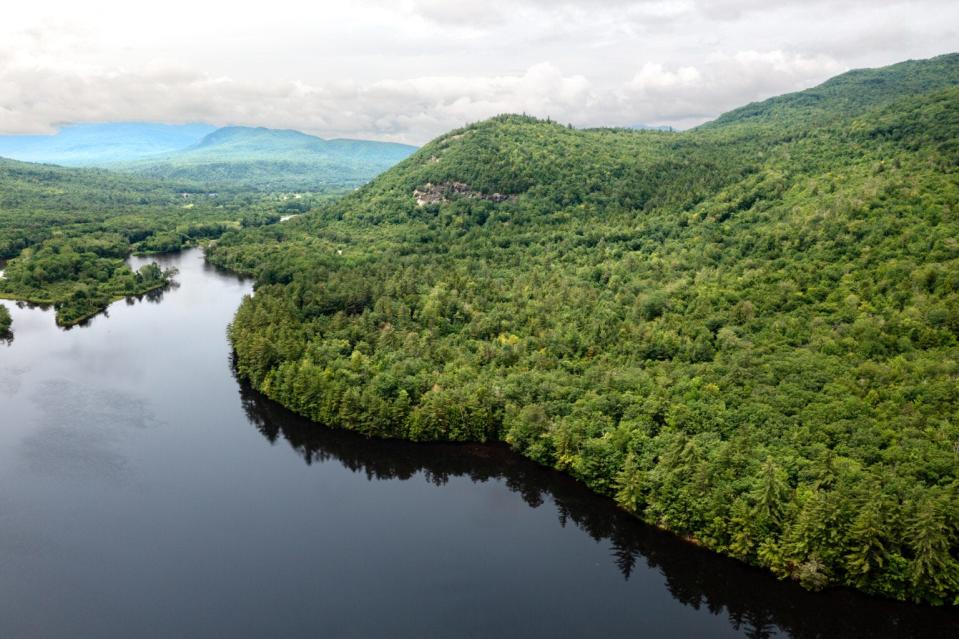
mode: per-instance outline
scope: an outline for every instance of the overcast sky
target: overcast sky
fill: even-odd
[[[216,2],[174,0],[146,3],[112,0],[32,1],[5,5],[0,20],[0,133],[50,133],[61,123],[116,121],[202,122],[292,128],[327,137],[362,137],[420,144],[443,131],[502,112],[525,112],[581,126],[639,124],[690,127],[746,102],[813,85],[850,68],[881,65],[959,50],[959,3],[955,0],[894,1],[884,0],[595,0],[591,2],[558,0],[381,0]]]

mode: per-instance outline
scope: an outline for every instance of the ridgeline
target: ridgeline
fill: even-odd
[[[111,167],[147,178],[186,181],[219,189],[234,188],[263,191],[347,192],[375,177],[415,151],[415,147],[393,143],[344,139],[323,139],[296,131],[234,126],[221,128],[207,135],[195,145],[167,154],[115,165]]]

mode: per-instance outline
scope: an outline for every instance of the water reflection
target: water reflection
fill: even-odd
[[[131,295],[123,298],[126,305],[131,306],[145,302],[153,304],[159,304],[166,293],[179,287],[179,282],[172,281],[163,287],[155,289],[139,295]],[[110,317],[109,306],[101,311],[70,326],[59,327],[63,330],[68,331],[77,327],[88,327],[97,317]],[[51,311],[55,307],[50,304],[21,301],[15,301],[16,308],[44,311]],[[9,345],[13,340],[13,329],[4,333],[0,331],[0,342],[6,341]]]
[[[476,482],[501,480],[533,509],[551,501],[556,505],[559,526],[575,525],[598,542],[608,543],[611,562],[627,581],[641,565],[660,572],[672,597],[687,606],[726,616],[731,627],[749,637],[761,638],[787,636],[800,639],[834,637],[945,637],[959,634],[959,617],[955,611],[884,601],[843,589],[811,594],[792,583],[778,581],[764,572],[704,550],[636,520],[569,477],[534,464],[499,445],[419,444],[397,441],[370,440],[345,431],[325,428],[295,415],[241,383],[241,402],[250,421],[270,443],[285,441],[309,464],[334,461],[355,472],[365,474],[370,481],[424,479],[441,486],[454,477],[467,477]]]
[[[176,280],[172,280],[163,287],[154,289],[142,294],[126,296],[125,301],[127,306],[132,306],[143,301],[153,304],[159,304],[167,293],[177,289],[181,286]]]
[[[111,318],[68,333],[56,328],[52,314],[11,308],[17,340],[10,348],[0,347],[0,637],[382,637],[712,637],[716,636],[875,637],[959,637],[959,622],[947,611],[899,605],[842,591],[815,595],[645,526],[565,476],[534,465],[500,446],[425,445],[371,440],[314,425],[241,386],[232,378],[225,328],[250,284],[205,265],[199,251],[147,258],[180,270],[181,287],[152,297],[162,304],[114,304]]]

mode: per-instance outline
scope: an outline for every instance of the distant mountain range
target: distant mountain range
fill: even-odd
[[[178,161],[204,162],[217,160],[227,154],[234,158],[262,159],[265,154],[291,160],[303,160],[304,154],[310,155],[359,161],[387,161],[393,164],[403,159],[415,151],[416,147],[400,144],[350,139],[324,139],[293,130],[282,130],[259,127],[254,128],[233,126],[221,128],[208,134],[194,146],[183,150],[176,154]]]
[[[207,135],[215,131],[216,127],[204,124],[172,125],[149,123],[99,123],[65,125],[54,135],[14,135],[0,136],[0,156],[23,161],[56,164],[67,166],[103,166],[176,151],[196,144]]]
[[[408,145],[360,140],[339,139],[327,140],[295,131],[245,127],[226,127],[213,131],[191,146],[166,154],[135,160],[112,167],[147,177],[205,182],[214,185],[232,185],[270,190],[329,190],[355,187],[368,181],[413,153],[417,148]]]
[[[327,140],[296,131],[246,127],[217,128],[205,124],[171,125],[151,123],[69,124],[53,135],[22,135],[0,136],[0,156],[23,161],[75,166],[102,167],[149,177],[204,183],[215,187],[238,186],[263,189],[325,190],[351,188],[363,183],[402,160],[416,150],[413,146],[373,141],[341,139]]]

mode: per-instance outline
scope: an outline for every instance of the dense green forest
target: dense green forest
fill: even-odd
[[[284,215],[300,214],[332,196],[328,193],[302,194],[257,193],[240,190],[213,193],[181,183],[145,179],[94,169],[70,169],[49,165],[39,165],[0,159],[0,259],[8,259],[0,286],[0,297],[56,305],[58,323],[69,326],[96,314],[114,300],[165,286],[173,275],[151,264],[134,273],[124,260],[132,253],[147,254],[173,251],[214,239],[227,230],[276,223]]]
[[[841,76],[814,89],[744,107],[690,132],[579,130],[523,116],[502,116],[442,136],[352,195],[285,224],[227,232],[207,253],[212,262],[257,276],[256,294],[245,299],[230,329],[239,373],[260,391],[307,417],[369,435],[424,440],[502,440],[537,462],[564,470],[644,519],[698,543],[816,589],[841,584],[884,596],[941,604],[959,602],[959,54]]]

